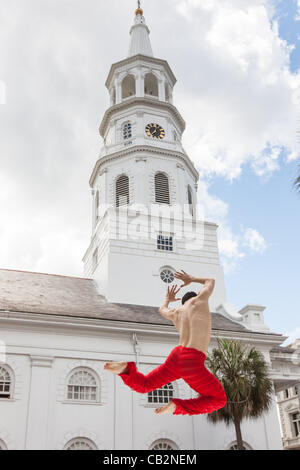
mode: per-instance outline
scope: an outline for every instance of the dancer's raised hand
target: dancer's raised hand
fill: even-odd
[[[176,296],[180,290],[180,288],[176,288],[179,286],[175,285],[170,288],[171,287],[168,287],[167,294],[167,298],[170,303],[173,302],[175,302],[181,300],[180,298],[176,298]]]
[[[176,277],[174,278],[181,280],[183,283],[180,288],[181,289],[186,286],[192,283],[193,282],[193,278],[183,270],[180,271],[182,272],[176,272],[174,276]]]

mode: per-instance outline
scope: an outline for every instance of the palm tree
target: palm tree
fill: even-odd
[[[208,417],[209,421],[216,423],[222,420],[227,425],[234,424],[236,432],[237,446],[239,450],[244,450],[241,429],[241,423],[243,419],[254,419],[258,418],[269,409],[273,398],[273,385],[268,376],[268,367],[262,353],[253,348],[249,348],[236,341],[223,339],[218,341],[218,348],[213,350],[208,356],[207,361],[207,365],[211,371],[219,380],[223,385],[228,401],[224,408],[212,413]]]

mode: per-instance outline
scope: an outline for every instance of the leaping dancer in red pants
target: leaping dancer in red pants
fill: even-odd
[[[211,315],[209,309],[208,301],[214,289],[215,281],[211,279],[205,279],[193,277],[183,271],[175,273],[175,277],[184,283],[178,290],[177,285],[168,289],[165,301],[159,310],[160,314],[173,322],[180,335],[179,345],[173,349],[165,362],[146,376],[138,372],[134,362],[113,362],[105,364],[105,369],[121,377],[125,384],[135,391],[141,393],[147,393],[158,389],[167,384],[180,378],[184,379],[191,388],[201,395],[197,398],[184,400],[175,398],[166,406],[156,409],[156,414],[193,415],[209,413],[224,407],[227,400],[223,387],[216,377],[205,368],[205,361],[211,337]],[[199,293],[191,292],[186,293],[182,299],[175,298],[180,290],[193,282],[203,284],[203,287]],[[182,304],[179,308],[169,309],[169,303],[182,300]]]

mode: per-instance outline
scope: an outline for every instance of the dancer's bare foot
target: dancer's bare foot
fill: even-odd
[[[109,362],[104,365],[104,369],[117,375],[121,374],[126,371],[127,366],[127,362]]]
[[[175,412],[176,408],[176,404],[171,401],[168,405],[160,408],[157,408],[155,411],[155,413],[159,415],[168,414],[173,414]]]

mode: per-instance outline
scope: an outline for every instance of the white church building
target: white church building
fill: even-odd
[[[261,350],[269,365],[270,375],[274,383],[274,400],[270,411],[258,420],[242,422],[245,449],[282,449],[282,441],[275,393],[300,384],[300,366],[296,356],[286,354],[280,345],[287,339],[278,333],[271,332],[264,322],[263,307],[259,305],[247,305],[239,312],[226,301],[225,281],[219,255],[216,224],[203,220],[197,205],[198,172],[182,146],[185,121],[172,101],[176,78],[167,62],[154,57],[142,9],[138,8],[132,28],[128,57],[112,65],[106,83],[110,98],[110,106],[106,111],[100,126],[100,133],[104,143],[89,180],[93,196],[93,228],[90,244],[84,256],[84,276],[80,278],[0,269],[0,339],[3,350],[0,360],[0,449],[53,449],[144,450],[151,449],[216,450],[235,449],[235,427],[209,423],[206,416],[156,416],[153,409],[174,397],[190,398],[196,395],[183,381],[179,380],[147,395],[134,393],[117,377],[103,371],[104,362],[115,360],[137,361],[141,371],[147,373],[163,362],[169,353],[178,343],[178,335],[173,325],[157,313],[168,286],[174,282],[174,271],[182,269],[192,274],[216,279],[216,287],[210,306],[212,314],[212,348],[216,346],[218,337],[231,338]]]

